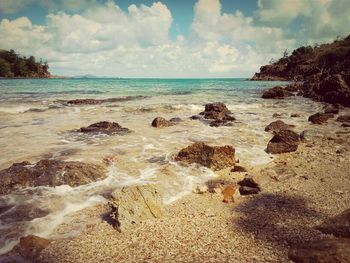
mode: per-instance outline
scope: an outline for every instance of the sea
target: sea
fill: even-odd
[[[276,119],[273,115],[289,124],[294,125],[297,132],[315,128],[308,121],[308,116],[321,110],[324,104],[296,96],[290,97],[280,100],[268,100],[260,98],[263,91],[277,85],[287,86],[288,82],[275,82],[251,81],[244,79],[152,79],[68,78],[66,79],[0,79],[0,170],[8,168],[14,163],[25,161],[33,163],[43,159],[54,159],[101,164],[106,157],[113,156],[115,161],[109,165],[106,179],[73,188],[69,186],[25,188],[0,197],[0,255],[8,252],[18,241],[21,236],[32,234],[52,239],[66,237],[68,233],[57,233],[56,228],[63,223],[69,224],[73,214],[80,210],[108,202],[105,195],[124,186],[151,183],[158,183],[164,190],[164,203],[169,204],[191,192],[195,186],[217,176],[212,170],[196,165],[184,166],[174,161],[174,157],[181,149],[199,140],[211,145],[233,145],[236,150],[236,157],[242,166],[251,167],[270,163],[275,157],[266,153],[265,148],[272,135],[264,131],[265,126]],[[204,110],[204,105],[213,102],[224,102],[236,120],[232,126],[212,127],[198,120],[189,119]],[[134,132],[122,136],[78,134],[75,130],[100,121],[116,122]],[[151,126],[152,119],[159,116],[167,119],[179,117],[182,121],[176,125],[165,128],[155,128]],[[111,102],[94,105],[68,105],[66,100],[89,99],[115,99]],[[301,117],[291,118],[293,113],[299,114]]]

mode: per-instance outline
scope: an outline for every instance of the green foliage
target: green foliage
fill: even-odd
[[[18,54],[16,54],[14,50],[7,51],[5,50],[0,50],[0,77],[12,78],[13,77],[23,77],[40,78],[44,78],[50,76],[48,69],[49,67],[46,61],[44,64],[40,59],[40,62],[37,62],[34,56],[30,56],[29,58],[23,57]]]

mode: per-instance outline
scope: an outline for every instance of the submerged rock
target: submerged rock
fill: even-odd
[[[83,127],[78,130],[78,132],[87,133],[98,133],[110,135],[116,134],[120,135],[124,135],[131,132],[128,128],[124,128],[117,123],[115,122],[102,121],[102,122],[95,123],[90,125],[87,127]]]
[[[200,114],[204,116],[204,119],[213,120],[208,124],[212,127],[218,127],[223,125],[227,125],[230,122],[234,121],[236,119],[232,116],[231,115],[231,111],[229,111],[225,104],[220,102],[215,102],[217,103],[210,103],[205,105],[205,111],[201,112]]]
[[[300,139],[298,134],[290,130],[284,130],[277,132],[269,142],[266,149],[267,153],[277,154],[280,153],[292,152],[297,150]]]
[[[290,249],[288,254],[290,259],[297,263],[328,263],[332,262],[343,263],[349,263],[350,255],[350,239],[345,239],[329,239],[313,242],[307,243],[294,248]]]
[[[334,116],[334,114],[330,113],[323,113],[319,112],[315,114],[314,114],[310,116],[309,116],[308,120],[311,122],[315,124],[322,124],[328,121],[328,119],[333,118]]]
[[[332,234],[335,236],[339,237],[350,238],[350,209],[347,209],[340,214],[336,216],[325,221],[325,222],[315,228],[317,229],[324,233],[328,234]]]
[[[46,248],[51,242],[51,241],[41,237],[32,235],[28,235],[30,236],[21,237],[20,240],[19,244],[14,248],[14,252],[15,251],[21,255],[24,259],[29,260],[36,262],[36,260],[39,256],[42,250]]]
[[[0,171],[0,194],[7,194],[14,190],[30,187],[43,186],[50,186],[52,187],[66,184],[72,187],[90,183],[102,179],[106,177],[106,171],[102,166],[74,161],[69,161],[67,162],[58,160],[44,159],[32,165],[28,162],[16,163],[6,169]]]
[[[220,170],[229,167],[233,167],[235,164],[235,150],[232,146],[228,145],[222,146],[209,146],[202,142],[197,142],[183,149],[179,152],[175,158],[176,161],[180,161],[188,163],[196,163],[215,170]]]
[[[130,186],[124,187],[120,190],[114,191],[111,196],[109,204],[112,209],[110,215],[113,221],[114,226],[122,232],[133,224],[137,224],[146,220],[157,218],[160,218],[164,212],[164,208],[162,200],[162,193],[160,189],[157,185],[144,185],[142,186]]]
[[[169,121],[161,117],[156,117],[152,122],[152,124],[151,124],[153,127],[160,128],[172,126],[176,124],[174,121],[170,121],[169,119]]]
[[[274,87],[263,92],[262,98],[267,99],[282,99],[285,97],[293,96],[293,93],[290,92],[284,88],[279,86],[275,86],[277,87]]]
[[[287,124],[280,120],[277,120],[270,123],[270,124],[265,127],[265,131],[268,132],[278,132],[282,130],[286,130],[290,129],[291,126]]]

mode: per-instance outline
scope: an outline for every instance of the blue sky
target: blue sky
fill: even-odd
[[[344,36],[349,34],[350,6],[346,0],[175,0],[154,1],[150,0],[0,0],[0,34],[2,38],[0,49],[14,49],[24,55],[34,55],[48,60],[53,73],[61,75],[93,74],[107,76],[138,77],[247,77],[251,75],[272,58],[277,58],[286,50],[291,50],[301,45],[327,42],[339,35]]]

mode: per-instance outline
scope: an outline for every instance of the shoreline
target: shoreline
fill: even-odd
[[[350,175],[345,172],[350,170],[350,131],[337,128],[341,133],[331,133],[307,143],[302,144],[296,152],[281,154],[269,164],[261,167],[253,167],[242,173],[223,171],[217,179],[236,182],[248,174],[260,180],[262,192],[256,195],[236,197],[235,203],[222,203],[222,194],[206,192],[202,194],[191,193],[167,206],[165,216],[159,219],[145,221],[121,233],[115,230],[102,215],[108,213],[108,209],[104,205],[79,211],[74,217],[77,221],[81,216],[94,218],[95,223],[88,224],[80,234],[71,238],[53,241],[48,247],[41,252],[38,262],[142,262],[191,262],[195,261],[210,262],[221,262],[225,260],[232,262],[290,262],[287,255],[289,248],[302,242],[322,240],[333,236],[323,234],[314,228],[325,220],[342,212],[350,201]],[[71,231],[72,225],[63,225],[58,231]]]

